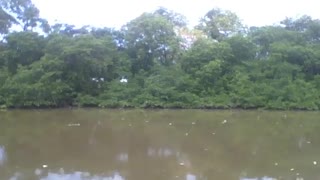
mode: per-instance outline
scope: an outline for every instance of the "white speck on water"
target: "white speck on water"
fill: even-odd
[[[130,128],[132,125],[133,124],[129,124]]]
[[[278,166],[278,163],[276,162],[273,164],[276,166]]]
[[[184,163],[182,162],[178,164],[182,165],[180,166],[184,166]]]
[[[206,148],[205,147],[204,151],[208,151],[210,149]]]
[[[121,118],[121,120],[125,120],[125,118]]]
[[[195,125],[197,123],[193,122],[192,121],[192,125]]]
[[[307,141],[307,144],[311,144],[311,141]]]
[[[222,123],[222,124],[226,124],[227,122],[227,120],[223,120]]]
[[[291,168],[290,171],[294,171],[294,168]]]
[[[189,134],[190,133],[185,133],[185,136],[188,136]]]
[[[296,172],[296,176],[299,176],[301,174],[297,173]]]
[[[212,135],[213,135],[217,134],[213,132]]]
[[[47,165],[42,165],[43,168],[47,168],[49,166]]]
[[[145,122],[148,123],[150,121],[146,120]]]
[[[316,165],[317,165],[317,161],[313,161],[313,164]]]
[[[169,123],[169,126],[173,125],[171,124],[173,123]]]

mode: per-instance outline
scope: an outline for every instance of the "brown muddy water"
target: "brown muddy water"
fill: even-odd
[[[73,110],[62,109],[58,110],[17,110],[0,112],[0,180],[7,180],[216,180],[309,180],[320,179],[320,112],[250,111],[233,110],[215,111],[191,110],[119,110],[79,109]]]

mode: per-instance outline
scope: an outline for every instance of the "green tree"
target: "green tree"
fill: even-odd
[[[234,13],[230,11],[217,8],[215,8],[206,13],[206,14],[200,21],[199,25],[195,28],[202,30],[210,37],[214,39],[219,41],[225,38],[236,34],[243,33],[245,29],[241,22],[241,21],[238,16]]]
[[[256,56],[257,50],[257,49],[256,45],[252,42],[250,38],[247,38],[240,35],[236,35],[238,36],[229,37],[231,38],[226,39],[226,42],[231,45],[230,46],[232,50],[233,57],[232,61],[234,64],[238,64],[238,63],[247,61],[254,60]]]
[[[296,19],[290,18],[286,18],[285,20],[281,21],[281,24],[283,24],[287,30],[300,32],[305,35],[306,41],[315,42],[319,42],[320,40],[320,32],[319,34],[320,28],[320,20],[318,19],[312,19],[312,17],[310,16],[305,15]]]
[[[119,77],[120,75],[118,71],[119,65],[121,61],[120,57],[117,52],[117,47],[112,38],[98,39],[91,35],[84,35],[73,37],[62,35],[56,35],[51,38],[45,50],[47,57],[59,61],[63,61],[63,78],[73,89],[76,93],[95,94],[99,91],[100,83],[112,80]]]
[[[40,59],[44,54],[44,52],[43,52],[46,42],[43,36],[41,36],[37,33],[33,32],[13,32],[6,36],[5,39],[6,42],[3,45],[3,49],[0,53],[0,61],[5,63],[10,73],[15,74],[19,65],[26,66],[31,64],[36,61],[40,60]]]
[[[181,14],[175,12],[171,10],[167,9],[163,7],[161,7],[159,8],[153,12],[154,15],[158,15],[165,18],[176,27],[181,28],[186,27],[187,25],[187,20],[185,16]]]
[[[179,40],[176,35],[174,31],[174,24],[167,20],[168,19],[161,15],[146,13],[128,23],[124,28],[126,44],[127,51],[129,56],[132,60],[132,72],[135,73],[142,69],[147,71],[151,69],[155,64],[160,64],[166,66],[174,64],[178,57],[179,53]]]
[[[46,33],[49,29],[49,26],[47,21],[44,19],[40,18],[39,14],[39,10],[37,8],[32,2],[31,0],[2,0],[0,3],[0,15],[1,19],[0,24],[0,33],[7,33],[10,28],[11,28],[13,24],[19,25],[23,31],[32,30],[36,27],[41,27]]]
[[[257,57],[260,58],[266,58],[270,55],[271,51],[271,46],[272,44],[277,42],[286,43],[292,45],[303,45],[307,44],[302,34],[298,32],[287,30],[279,26],[264,26],[266,27],[255,28],[251,28],[251,31],[249,32],[249,36],[256,45],[258,47],[257,51]]]
[[[203,66],[207,64],[211,61],[215,60],[230,61],[233,57],[232,50],[229,44],[224,42],[218,43],[211,39],[199,39],[199,40],[195,42],[192,46],[183,56],[181,60],[181,65],[183,70],[188,73],[194,76],[196,72],[200,70]]]
[[[44,58],[40,61],[35,62],[29,67],[20,67],[16,74],[6,79],[1,90],[1,94],[3,95],[3,99],[7,107],[56,107],[68,105],[72,104],[72,97],[73,89],[67,83],[63,82],[62,71],[62,63],[58,61]]]
[[[16,22],[14,18],[3,9],[2,4],[0,7],[0,34],[7,34],[9,30],[13,23],[14,24]]]

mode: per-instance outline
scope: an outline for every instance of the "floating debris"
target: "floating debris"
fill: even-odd
[[[294,171],[294,168],[291,168],[290,171]]]
[[[171,124],[173,123],[169,123],[169,126],[173,125]]]
[[[178,164],[182,165],[180,166],[182,166],[186,165],[182,162]]]
[[[148,123],[150,121],[146,120],[145,122]]]
[[[68,124],[68,127],[75,127],[80,126],[80,123],[72,123]]]
[[[301,174],[297,173],[296,172],[296,176],[299,176]]]
[[[210,149],[206,148],[205,147],[204,151],[208,151]]]
[[[190,133],[186,133],[185,136],[188,136],[189,134]]]
[[[307,144],[311,144],[311,141],[307,141]]]
[[[317,161],[313,161],[313,164],[316,165],[317,165]]]
[[[193,122],[192,121],[192,125],[195,125],[197,123]]]
[[[276,162],[273,164],[276,166],[278,166],[278,163]]]
[[[222,124],[226,124],[227,122],[227,120],[223,120],[222,123]]]
[[[213,132],[212,135],[215,135],[217,133]]]
[[[49,166],[47,165],[42,165],[43,168],[47,168]]]

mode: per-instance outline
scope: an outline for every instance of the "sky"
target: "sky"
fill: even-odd
[[[320,0],[33,0],[34,4],[39,8],[41,17],[46,18],[51,24],[56,22],[72,24],[78,26],[89,25],[97,27],[111,27],[118,28],[145,12],[150,12],[160,7],[165,7],[169,9],[182,14],[186,16],[189,22],[190,26],[196,25],[200,18],[213,8],[220,8],[232,11],[238,15],[245,25],[252,26],[258,26],[271,25],[279,22],[287,17],[298,17],[302,15],[309,15],[316,19],[320,19],[320,13],[319,9],[320,5]]]

